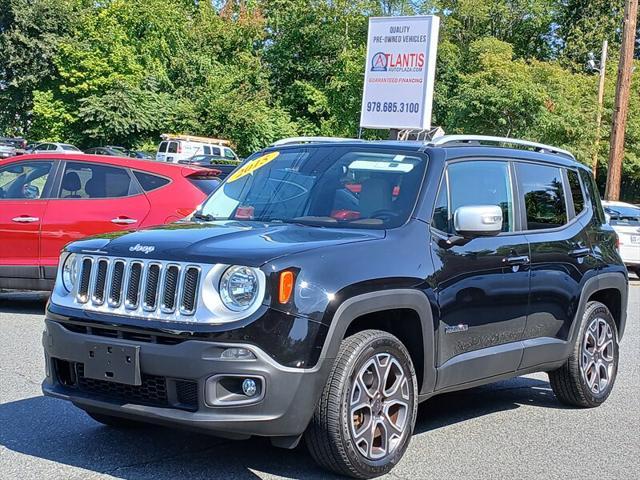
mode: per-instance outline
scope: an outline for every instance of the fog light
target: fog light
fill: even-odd
[[[252,360],[256,358],[254,354],[249,350],[245,348],[237,347],[232,347],[224,350],[219,358],[229,360]]]
[[[251,397],[255,395],[257,391],[257,387],[256,382],[252,379],[248,378],[243,381],[242,386],[243,393],[247,396]]]

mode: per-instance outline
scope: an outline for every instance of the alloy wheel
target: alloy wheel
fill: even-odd
[[[612,328],[606,320],[600,317],[596,317],[589,325],[585,332],[582,346],[581,359],[581,371],[584,379],[591,392],[595,394],[600,394],[605,391],[611,382],[613,377],[615,364],[614,349],[614,334]]]
[[[379,460],[393,453],[400,444],[409,422],[410,394],[409,378],[399,362],[393,355],[386,353],[378,353],[367,360],[358,372],[352,384],[350,400],[351,437],[358,451],[366,458],[370,460]]]

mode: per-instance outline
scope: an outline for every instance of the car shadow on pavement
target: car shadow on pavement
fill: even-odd
[[[59,400],[38,396],[0,405],[0,444],[12,451],[58,463],[60,478],[70,477],[72,472],[65,469],[65,465],[72,466],[123,479],[164,479],[187,478],[191,480],[223,478],[248,479],[257,478],[262,474],[278,475],[290,478],[320,479],[335,478],[315,465],[304,446],[291,451],[274,448],[266,439],[257,438],[244,441],[231,441],[186,431],[150,426],[125,430],[105,427],[95,422],[70,404]],[[527,377],[523,377],[462,392],[451,393],[436,397],[421,404],[414,435],[420,435],[467,420],[526,405],[550,408],[562,408],[553,395],[547,382]]]
[[[5,291],[0,291],[0,314],[4,313],[17,314],[32,314],[30,315],[44,314],[49,294],[48,292],[27,292]]]

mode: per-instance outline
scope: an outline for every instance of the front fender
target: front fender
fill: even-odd
[[[321,358],[332,362],[336,357],[345,334],[353,321],[362,315],[396,309],[410,309],[416,312],[420,319],[424,352],[423,378],[421,394],[428,394],[434,390],[436,378],[435,359],[434,323],[431,305],[427,296],[424,292],[414,289],[393,289],[381,291],[375,291],[355,296],[347,299],[337,308],[331,320],[326,341],[322,349]]]

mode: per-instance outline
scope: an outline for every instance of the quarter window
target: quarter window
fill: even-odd
[[[442,181],[436,202],[433,217],[433,221],[432,223],[435,228],[443,232],[450,232],[449,224],[448,195],[447,196],[448,189],[446,175]]]
[[[155,175],[137,171],[134,171],[134,174],[144,191],[148,192],[154,190],[163,186],[169,183],[169,179]]]
[[[574,206],[575,214],[578,215],[584,210],[585,206],[585,202],[582,189],[580,182],[579,177],[577,172],[573,170],[567,170],[568,179]]]
[[[139,192],[128,173],[125,169],[102,165],[94,164],[68,162],[66,166],[62,181],[61,190],[59,198],[71,199],[76,198],[112,198],[125,197]]]
[[[532,230],[548,229],[560,227],[567,223],[567,213],[561,173],[560,168],[526,163],[517,163],[517,175],[520,193],[523,199],[526,212],[526,230]]]
[[[449,165],[447,174],[448,182],[444,181],[440,189],[434,212],[433,224],[435,228],[448,233],[453,233],[452,219],[456,209],[463,206],[480,205],[494,205],[502,208],[503,220],[502,232],[514,231],[513,198],[508,163],[493,161],[468,161]],[[449,195],[447,199],[447,183]]]

